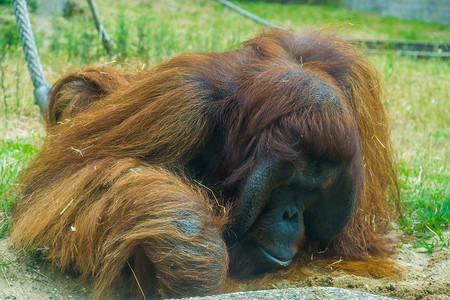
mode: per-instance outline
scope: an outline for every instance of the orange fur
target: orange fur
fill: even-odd
[[[329,271],[338,270],[351,274],[359,276],[368,277],[380,278],[381,277],[395,277],[399,275],[403,270],[403,269],[392,261],[392,260],[380,257],[372,257],[368,260],[358,261],[348,261],[340,259],[338,260],[334,259],[334,260],[327,259],[325,260],[319,260],[311,264],[315,267],[320,267],[324,269]]]
[[[93,161],[70,176],[62,176],[55,180],[52,190],[36,190],[31,197],[37,199],[44,198],[49,200],[35,206],[24,199],[24,204],[15,212],[19,217],[15,223],[13,240],[17,247],[45,247],[45,256],[63,270],[79,272],[82,279],[95,278],[95,294],[99,297],[105,294],[110,286],[119,278],[128,261],[134,264],[137,277],[141,281],[147,278],[152,279],[144,282],[144,288],[148,295],[154,295],[159,288],[163,288],[172,296],[181,296],[187,294],[208,294],[219,291],[226,273],[227,257],[225,246],[220,236],[223,225],[221,220],[214,217],[213,208],[203,193],[166,169],[148,165],[133,159],[106,158]],[[196,269],[200,276],[196,279],[191,276],[192,269]],[[156,268],[156,274],[148,273]],[[143,260],[137,253],[147,257]]]
[[[50,99],[46,117],[47,125],[48,129],[76,114],[87,109],[90,105],[95,102],[116,90],[120,87],[128,84],[133,76],[124,74],[112,68],[103,66],[96,68],[87,68],[81,71],[70,74],[61,79],[53,85],[49,99]]]
[[[99,298],[105,295],[111,286],[130,265],[148,295],[155,295],[160,287],[170,296],[201,295],[220,292],[227,273],[228,254],[221,236],[223,230],[232,220],[223,215],[223,207],[233,203],[235,194],[244,178],[258,160],[273,156],[295,161],[299,155],[298,134],[303,131],[303,150],[319,157],[345,156],[349,148],[342,140],[361,144],[361,153],[351,167],[363,169],[364,174],[359,184],[354,213],[344,231],[332,238],[328,254],[363,260],[374,256],[385,257],[390,251],[387,241],[379,235],[385,231],[391,214],[386,210],[390,187],[397,187],[387,120],[382,101],[383,94],[378,73],[352,45],[319,30],[311,30],[298,36],[286,31],[273,30],[245,43],[245,49],[222,53],[202,53],[181,55],[137,76],[124,75],[110,68],[89,68],[62,78],[53,87],[47,119],[47,136],[42,150],[21,177],[21,198],[14,213],[13,242],[18,248],[45,247],[44,255],[62,270],[79,273],[82,279],[95,278],[94,295]],[[326,83],[339,95],[341,112],[330,106],[314,110],[311,103],[290,103],[293,92],[309,93],[289,79],[299,75],[316,76]],[[186,165],[201,153],[218,156],[208,186],[222,198],[214,199],[206,194],[206,189],[184,174]],[[223,137],[223,144],[213,151],[206,149],[217,136]],[[290,268],[299,268],[300,260]],[[310,246],[307,241],[303,251]]]

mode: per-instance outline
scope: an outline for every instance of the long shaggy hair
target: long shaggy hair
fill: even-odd
[[[82,279],[94,278],[94,297],[104,296],[115,281],[130,273],[131,267],[147,295],[156,295],[161,288],[170,296],[202,295],[220,292],[229,265],[227,250],[222,238],[223,230],[234,222],[233,215],[224,214],[236,200],[233,196],[240,190],[243,180],[254,167],[254,163],[274,156],[293,161],[305,153],[319,159],[345,153],[348,143],[358,144],[361,150],[355,162],[355,180],[359,181],[355,207],[349,223],[341,233],[332,238],[329,248],[331,254],[354,259],[366,259],[374,255],[384,257],[390,250],[382,236],[391,215],[387,209],[388,188],[397,186],[387,120],[382,101],[383,94],[378,73],[362,56],[356,48],[326,32],[311,30],[298,35],[283,30],[272,30],[244,43],[243,49],[222,53],[197,53],[180,55],[135,76],[122,74],[110,68],[90,68],[68,75],[57,82],[51,91],[47,122],[47,136],[40,152],[21,177],[21,197],[14,212],[12,240],[17,248],[44,248],[45,257],[63,270],[78,273]],[[334,103],[318,109],[315,103],[295,101],[300,93],[304,99],[312,99],[320,89],[320,82],[326,82],[339,97]],[[190,161],[203,155],[211,158],[205,166],[210,176],[203,181],[209,188],[196,181],[184,171]],[[304,78],[314,79],[317,85],[304,84]]]

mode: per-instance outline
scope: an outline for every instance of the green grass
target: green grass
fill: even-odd
[[[96,65],[111,62],[117,68],[132,70],[160,62],[168,57],[186,52],[203,51],[224,51],[238,47],[239,43],[261,31],[262,26],[211,0],[117,1],[96,0],[105,27],[115,43],[113,56],[108,56],[102,46],[86,3],[82,1],[77,2],[84,11],[68,19],[59,16],[47,17],[30,14],[47,81],[53,83],[63,74],[86,65]],[[426,60],[378,54],[368,56],[384,76],[387,93],[385,101],[392,121],[392,135],[399,164],[399,175],[401,187],[401,200],[404,205],[403,218],[399,219],[399,224],[406,234],[417,237],[417,244],[423,251],[431,251],[440,247],[449,247],[450,191],[449,183],[450,115],[448,101],[450,97],[448,83],[450,72],[450,62],[437,59]],[[32,103],[33,91],[22,52],[19,46],[10,4],[0,6],[0,158],[1,164],[0,185],[1,225],[4,232],[15,196],[12,191],[20,172],[37,152],[43,129],[38,110]],[[450,27],[414,21],[403,21],[331,6],[279,5],[281,4],[232,1],[239,5],[277,25],[298,30],[314,25],[337,26],[344,38],[400,40],[418,40],[434,42],[450,42]]]
[[[438,170],[441,172],[433,172],[420,166],[412,166],[402,162],[400,170],[400,175],[402,186],[402,199],[405,209],[403,218],[400,219],[399,223],[401,227],[407,234],[416,235],[420,240],[417,244],[418,247],[425,248],[427,252],[432,250],[436,247],[443,246],[450,247],[450,238],[442,232],[450,226],[450,188],[448,184],[449,177],[444,174],[443,170]],[[428,241],[432,238],[434,238],[433,242]]]
[[[16,196],[14,193],[14,187],[17,182],[17,178],[24,167],[32,158],[37,153],[36,140],[28,138],[17,138],[14,140],[4,139],[0,140],[0,208],[2,212],[1,216],[4,216],[0,220],[0,238],[4,237],[8,227],[7,219],[11,214],[11,207],[16,200]]]
[[[234,1],[234,3],[275,24],[284,27],[302,28],[319,24],[326,26],[341,26],[349,38],[370,39],[401,40],[418,40],[434,42],[450,42],[450,34],[447,26],[436,24],[430,24],[418,21],[401,21],[392,17],[383,17],[373,14],[353,11],[343,8],[332,6],[324,6],[320,7],[305,5],[283,5],[276,3],[270,3]]]
[[[450,73],[450,63],[439,59],[419,60],[409,57],[400,57],[388,55],[382,56],[378,55],[370,57],[374,64],[378,66],[386,81],[387,92],[386,103],[390,112],[391,126],[391,132],[399,163],[399,176],[401,187],[401,200],[404,206],[403,218],[399,220],[400,227],[407,233],[418,237],[420,242],[416,245],[424,249],[429,243],[430,238],[435,237],[432,248],[442,246],[449,247],[450,205],[450,175],[449,171],[450,161],[449,153],[450,145],[450,116],[448,80]]]

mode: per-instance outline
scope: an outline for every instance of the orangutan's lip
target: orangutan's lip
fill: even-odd
[[[257,243],[257,248],[260,252],[271,264],[281,267],[287,267],[291,264],[292,260],[292,258],[285,261],[283,261],[275,257],[270,254],[263,248],[259,245]]]

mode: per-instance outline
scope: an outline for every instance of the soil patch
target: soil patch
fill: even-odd
[[[393,259],[405,270],[400,276],[392,278],[381,277],[381,278],[366,277],[348,274],[340,270],[334,270],[314,269],[308,270],[308,276],[298,276],[294,278],[285,278],[279,275],[271,275],[271,277],[260,280],[229,282],[229,292],[314,287],[332,287],[358,291],[400,299],[450,299],[450,248],[444,248],[431,253],[419,253],[410,249],[409,245],[404,245],[397,252]],[[8,239],[0,239],[0,250],[0,299],[89,299],[91,289],[89,284],[77,284],[76,278],[64,274],[47,263],[34,259],[28,255],[20,255],[8,246]]]

